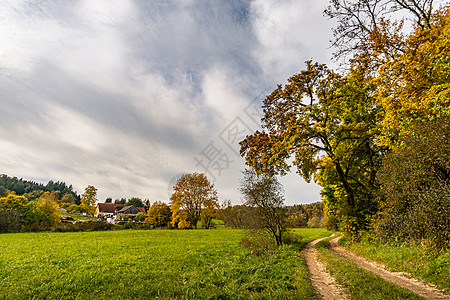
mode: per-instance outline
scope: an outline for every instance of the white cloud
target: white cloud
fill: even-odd
[[[305,61],[311,59],[321,62],[327,62],[330,58],[330,52],[327,48],[331,37],[331,31],[330,24],[322,15],[328,1],[322,0],[284,1],[269,0],[257,0],[252,2],[253,23],[256,35],[260,46],[253,51],[258,60],[264,73],[268,79],[277,82],[284,82],[287,78],[300,71],[303,66]]]
[[[323,20],[316,20],[322,2],[308,1],[269,2],[265,1],[238,1],[215,2],[189,1],[181,2],[86,0],[76,2],[12,1],[0,2],[0,115],[0,140],[2,173],[31,179],[58,180],[71,184],[81,193],[89,183],[99,189],[99,199],[137,196],[154,200],[168,201],[167,193],[172,177],[182,172],[203,171],[195,159],[211,141],[231,158],[230,167],[217,176],[216,185],[223,200],[228,199],[240,204],[237,188],[244,161],[218,137],[237,116],[257,129],[243,110],[255,97],[299,70],[305,59],[315,54],[325,57],[322,38],[317,42],[318,31],[325,39]],[[300,198],[305,202],[316,200],[317,189],[301,185],[294,179],[285,179],[288,203]]]
[[[214,65],[205,71],[203,75],[202,90],[206,105],[210,107],[217,116],[220,116],[223,122],[222,127],[226,126],[228,122],[230,122],[239,115],[246,106],[248,101],[239,86],[243,78],[241,79],[229,73],[227,67]]]

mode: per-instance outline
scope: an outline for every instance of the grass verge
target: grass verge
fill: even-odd
[[[450,251],[437,255],[430,251],[426,248],[421,246],[414,246],[406,245],[394,246],[382,244],[376,244],[365,242],[347,244],[348,249],[365,258],[384,264],[389,269],[395,271],[400,271],[409,273],[415,278],[423,280],[434,284],[445,291],[450,295]],[[345,242],[342,237],[343,242]]]
[[[385,280],[369,271],[366,270],[352,263],[348,260],[340,256],[328,249],[326,246],[331,238],[320,242],[316,246],[320,254],[321,259],[327,264],[327,268],[331,274],[341,286],[345,288],[346,291],[354,300],[363,299],[424,299],[423,298],[407,290]]]

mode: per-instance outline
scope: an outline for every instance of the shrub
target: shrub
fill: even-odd
[[[157,227],[163,227],[168,225],[166,224],[170,224],[170,220],[171,216],[170,208],[166,203],[158,201],[157,201],[148,209],[147,214],[148,215],[147,220],[152,226]]]
[[[142,212],[140,212],[136,215],[135,220],[138,221],[144,221],[146,218],[146,214]]]
[[[21,225],[20,220],[21,216],[20,213],[14,210],[2,210],[0,207],[0,232],[8,232],[17,231],[20,229]]]
[[[49,231],[51,230],[51,226],[48,224],[44,222],[37,222],[26,225],[23,225],[21,230],[27,232],[34,232]]]
[[[102,221],[103,222],[86,222],[78,223],[72,224],[74,223],[69,223],[61,224],[53,228],[52,229],[53,232],[68,232],[89,231],[101,231],[114,230],[116,227],[112,224],[107,223]]]
[[[377,224],[377,232],[381,239],[387,241],[413,241],[418,242],[425,239],[435,250],[449,248],[450,208],[450,117],[442,117],[417,125],[411,135],[403,138],[401,146],[385,158],[378,177],[382,185],[381,192],[381,204],[383,209]]]

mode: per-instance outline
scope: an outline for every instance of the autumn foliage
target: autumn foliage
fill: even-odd
[[[26,230],[32,226],[38,226],[44,228],[48,228],[57,225],[59,222],[59,213],[56,211],[57,205],[51,198],[50,193],[46,192],[41,198],[31,201],[24,197],[12,194],[0,198],[0,232],[15,231],[24,229]]]
[[[97,190],[94,186],[88,185],[85,189],[85,191],[82,196],[81,199],[81,205],[84,210],[92,214],[95,212],[96,205],[97,199]]]
[[[146,222],[147,221],[154,227],[165,227],[169,225],[171,214],[170,207],[166,203],[158,201],[154,202],[152,206],[148,209]]]
[[[338,20],[338,26],[335,31],[336,58],[345,60],[349,56],[346,72],[334,72],[322,64],[307,61],[305,69],[289,78],[286,85],[279,85],[263,102],[262,131],[257,131],[241,141],[241,154],[257,173],[285,174],[295,167],[298,174],[308,181],[313,180],[323,187],[321,195],[324,203],[325,224],[328,228],[344,230],[353,239],[365,232],[371,232],[389,239],[417,240],[426,239],[439,248],[450,247],[442,241],[448,238],[449,223],[448,210],[450,180],[448,166],[448,125],[450,110],[450,5],[433,11],[432,1],[361,1],[347,1],[335,0],[328,8],[325,14]],[[413,17],[406,19],[390,19],[391,14],[400,10]],[[408,32],[404,22],[415,20]],[[422,229],[426,223],[429,230]]]
[[[219,207],[217,192],[213,185],[203,173],[191,173],[182,175],[180,179],[176,183],[174,187],[174,192],[171,197],[171,205],[170,209],[172,214],[172,219],[171,221],[173,226],[181,229],[188,228],[197,228],[198,222],[202,219],[204,227],[210,227],[212,216]]]

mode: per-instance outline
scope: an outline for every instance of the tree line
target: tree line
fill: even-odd
[[[79,205],[81,202],[81,197],[73,189],[72,185],[67,186],[66,183],[57,181],[58,182],[50,181],[44,185],[44,184],[15,177],[10,177],[4,174],[0,175],[0,196],[6,196],[8,193],[13,192],[17,195],[23,196],[30,200],[34,200],[40,198],[45,192],[53,193],[54,197],[63,202],[72,203]]]
[[[325,227],[324,222],[323,202],[317,202],[309,204],[299,204],[282,206],[281,208],[285,211],[284,221],[288,228],[303,228],[307,227],[312,228],[321,228]],[[225,226],[232,228],[244,229],[249,228],[253,219],[251,219],[253,207],[245,204],[236,205],[232,205],[230,200],[222,203],[221,207],[217,212],[217,219],[222,220]]]
[[[147,214],[140,212],[136,215],[118,215],[117,220],[125,223],[124,228],[134,228],[133,221],[139,221],[138,225],[151,225],[147,228],[162,228],[195,229],[201,224],[202,228],[210,228],[215,227],[214,219],[222,220],[225,226],[233,228],[245,228],[258,233],[258,241],[254,240],[252,244],[264,239],[266,245],[281,245],[285,240],[285,236],[288,227],[323,227],[323,205],[319,203],[300,205],[285,207],[282,186],[275,177],[257,175],[253,170],[245,170],[240,189],[245,198],[245,204],[232,206],[229,201],[220,206],[218,201],[217,192],[214,186],[203,173],[196,173],[184,174],[176,183],[169,204],[157,200],[151,206],[149,200],[142,200],[136,197],[117,199],[113,203],[147,208]],[[58,225],[60,220],[59,214],[56,209],[58,206],[73,209],[73,212],[81,212],[93,215],[97,206],[97,189],[89,184],[82,195],[79,205],[63,202],[59,191],[45,192],[37,200],[33,197],[27,198],[32,194],[17,195],[15,191],[6,190],[0,199],[0,232],[17,231],[36,231],[47,230],[66,231],[89,230],[112,230],[113,226],[104,226],[100,224],[94,224],[87,226]],[[112,198],[107,198],[104,203],[112,203]],[[248,235],[246,239],[252,236]]]
[[[343,230],[353,240],[367,233],[383,241],[427,241],[438,249],[450,248],[450,96],[450,5],[434,9],[432,0],[409,1],[397,0],[333,0],[325,12],[328,16],[337,20],[338,26],[334,30],[335,59],[343,66],[339,73],[318,62],[307,61],[305,69],[289,78],[287,84],[278,86],[263,102],[262,131],[256,131],[241,141],[241,154],[257,174],[284,175],[293,168],[308,182],[312,180],[322,186],[321,196],[323,201],[326,228]],[[398,11],[407,17],[398,20]],[[408,27],[404,22],[412,22]]]

